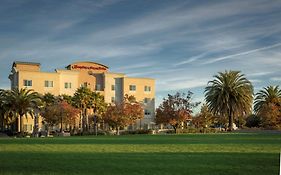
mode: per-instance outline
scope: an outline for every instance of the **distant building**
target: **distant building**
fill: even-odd
[[[42,94],[49,93],[56,95],[66,94],[72,96],[79,87],[85,86],[94,91],[98,92],[104,96],[105,102],[109,103],[118,102],[122,100],[125,94],[132,95],[137,99],[135,100],[142,102],[144,106],[144,118],[133,126],[133,129],[142,128],[148,129],[154,126],[155,110],[155,80],[150,78],[136,78],[128,77],[122,73],[113,73],[109,71],[107,66],[93,62],[76,62],[69,65],[64,69],[56,69],[55,72],[44,72],[40,71],[40,63],[24,62],[17,61],[13,63],[11,73],[8,78],[11,80],[11,88],[25,88],[32,89],[37,92]],[[24,125],[23,129],[27,132],[32,132],[33,126],[33,119],[29,117],[23,120]],[[39,119],[39,127],[43,126]]]

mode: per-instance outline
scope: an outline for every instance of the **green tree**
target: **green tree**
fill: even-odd
[[[88,109],[92,109],[91,108],[93,104],[93,101],[92,92],[89,88],[85,87],[81,87],[77,89],[73,97],[73,102],[78,109],[80,109],[81,113],[81,115],[82,123],[81,121],[83,132],[90,130],[89,129],[89,122],[88,113]]]
[[[192,108],[193,108],[199,105],[199,103],[193,103],[191,102],[191,98],[193,93],[189,91],[188,94],[182,93],[177,92],[175,95],[172,95],[168,94],[168,98],[164,98],[162,103],[156,110],[156,123],[159,124],[167,124],[171,125],[174,129],[176,134],[176,132],[180,125],[186,121],[191,119]]]
[[[259,91],[256,95],[254,105],[254,110],[256,114],[262,118],[262,125],[265,127],[273,127],[271,128],[281,127],[281,89],[277,86],[268,86]]]
[[[201,110],[199,114],[194,117],[193,116],[192,123],[198,128],[205,128],[209,127],[215,123],[215,119],[216,119],[213,114],[212,114],[208,108],[209,107],[205,104],[203,104],[201,108]]]
[[[8,123],[9,115],[8,115],[10,111],[10,105],[11,104],[7,103],[7,99],[9,96],[9,92],[11,91],[0,89],[0,118],[1,126],[0,124],[1,130],[2,131],[4,131],[5,127],[7,124]]]
[[[42,96],[42,101],[44,104],[44,106],[48,106],[52,105],[57,101],[57,97],[54,95],[50,93],[47,93]]]
[[[23,116],[28,116],[28,114],[33,117],[34,113],[34,109],[37,107],[41,100],[41,99],[38,93],[33,91],[34,90],[26,89],[17,89],[17,88],[12,90],[10,95],[8,99],[9,103],[11,104],[11,108],[15,115],[19,117],[20,123],[20,132],[23,133],[23,124],[22,120]]]
[[[92,92],[92,107],[93,111],[94,121],[95,134],[97,135],[97,121],[101,119],[102,117],[102,116],[106,110],[107,106],[107,103],[105,103],[104,98],[104,96],[97,92]]]
[[[214,115],[224,116],[228,116],[228,130],[233,130],[234,116],[244,116],[250,113],[252,109],[253,95],[253,87],[250,81],[245,78],[245,76],[238,71],[226,71],[224,72],[220,72],[214,76],[214,80],[208,82],[208,86],[205,89],[205,99],[210,111],[212,111]]]
[[[9,90],[5,90],[1,89],[0,92],[0,121],[1,125],[0,126],[2,131],[4,131],[5,128],[10,129],[11,129],[11,124],[13,124],[15,122],[16,118],[13,114],[12,105],[12,101],[9,100],[9,99],[11,95],[11,91]]]

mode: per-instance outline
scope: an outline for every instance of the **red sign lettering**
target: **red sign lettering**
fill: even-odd
[[[95,70],[105,70],[107,69],[103,67],[99,67],[87,66],[73,65],[72,68],[73,69],[80,69]]]

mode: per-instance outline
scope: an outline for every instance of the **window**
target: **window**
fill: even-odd
[[[115,103],[115,97],[111,97],[111,103]]]
[[[53,87],[53,81],[49,81],[45,80],[45,87]]]
[[[26,133],[27,132],[32,131],[32,124],[24,124],[23,129]]]
[[[129,88],[130,91],[136,91],[136,85],[130,85]]]
[[[96,88],[95,86],[96,91],[101,91],[101,85],[100,84],[96,84]]]
[[[149,98],[144,98],[144,103],[148,103],[149,102]]]
[[[111,85],[111,90],[114,91],[115,91],[115,85]]]
[[[145,115],[151,115],[151,114],[149,110],[145,109]]]
[[[24,80],[24,86],[30,86],[28,87],[32,86],[32,80]]]
[[[88,83],[86,82],[84,82],[83,87],[87,87]]]
[[[71,82],[65,82],[65,89],[71,89]]]
[[[149,86],[145,86],[144,89],[145,92],[150,92],[151,91],[151,87]]]

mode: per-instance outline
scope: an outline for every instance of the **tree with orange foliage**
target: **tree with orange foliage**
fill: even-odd
[[[193,93],[189,91],[187,94],[178,92],[174,95],[172,95],[168,94],[168,98],[164,98],[162,103],[156,110],[156,123],[159,124],[167,124],[171,125],[174,129],[174,130],[176,134],[177,130],[182,123],[187,121],[191,119],[192,108],[193,108],[199,105],[201,103],[191,103],[191,97]]]
[[[63,124],[68,125],[74,125],[79,113],[79,110],[67,103],[67,102],[63,100],[46,107],[41,113],[42,117],[43,117],[45,122],[47,122],[50,126],[59,125],[60,123],[60,132],[64,131],[63,130]]]
[[[117,129],[117,135],[119,135],[119,131],[120,127],[124,127],[134,123],[136,120],[141,119],[143,118],[144,114],[143,108],[141,104],[138,102],[136,100],[134,96],[131,96],[125,95],[123,101],[118,103],[118,102],[114,104],[109,106],[104,114],[104,116],[103,118],[105,122],[106,123],[110,126]]]
[[[268,86],[259,91],[256,95],[255,101],[254,104],[254,109],[256,113],[262,120],[262,126],[266,128],[273,129],[281,129],[281,89],[277,86]]]

